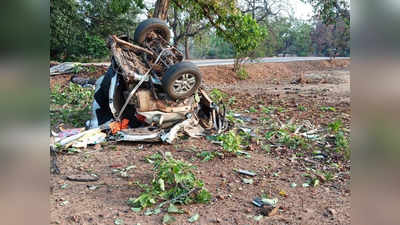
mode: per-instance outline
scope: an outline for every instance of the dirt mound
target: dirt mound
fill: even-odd
[[[267,63],[249,64],[245,66],[247,73],[248,71],[249,76],[248,80],[291,80],[297,76],[299,76],[308,71],[316,71],[334,69],[338,69],[347,68],[350,64],[350,60],[322,60],[320,61],[301,61],[297,62],[275,63]],[[241,80],[237,76],[233,70],[233,66],[216,66],[202,67],[200,68],[203,74],[204,80],[206,84],[219,83],[236,83]]]

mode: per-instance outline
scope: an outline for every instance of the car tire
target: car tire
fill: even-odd
[[[168,94],[171,99],[176,100],[181,99],[185,99],[193,95],[197,91],[200,86],[202,79],[202,75],[200,71],[196,65],[190,62],[180,62],[170,67],[167,71],[162,78],[162,86],[164,91]]]
[[[159,34],[168,42],[170,41],[170,31],[167,24],[164,21],[157,18],[152,18],[144,21],[139,24],[135,31],[134,36],[134,41],[139,44],[143,46],[147,36],[150,32],[155,31]]]

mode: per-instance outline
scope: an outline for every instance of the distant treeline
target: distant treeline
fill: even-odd
[[[145,7],[142,0],[50,0],[50,59],[61,61],[89,61],[104,60],[108,58],[109,52],[106,46],[106,40],[109,34],[127,34],[132,35],[142,15],[151,13],[151,9]],[[257,21],[259,25],[265,27],[268,33],[265,39],[249,56],[254,57],[279,56],[329,56],[333,54],[340,56],[350,56],[350,34],[349,29],[350,14],[337,18],[335,22],[330,25],[326,25],[316,17],[308,21],[304,21],[274,13],[267,10],[256,11],[259,7],[252,9],[245,5],[241,7],[244,12],[251,14]],[[178,13],[172,9],[167,21],[170,25],[173,35],[173,44],[177,46],[191,58],[234,58],[234,51],[231,44],[216,35],[216,31],[204,21],[187,22],[185,13]]]

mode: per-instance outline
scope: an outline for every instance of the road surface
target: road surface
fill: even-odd
[[[260,58],[248,61],[247,63],[279,63],[286,62],[305,61],[312,61],[325,60],[329,60],[329,57],[268,57],[266,58]],[[234,59],[209,59],[205,60],[187,60],[195,63],[198,67],[205,66],[209,66],[226,65],[230,65],[234,64]],[[348,57],[336,57],[336,59],[351,59]]]
[[[268,57],[266,58],[260,58],[248,61],[247,63],[279,63],[286,62],[305,61],[312,61],[325,60],[329,60],[329,57]],[[206,59],[204,60],[188,60],[200,67],[205,66],[231,65],[234,64],[234,59]],[[89,65],[102,66],[109,66],[110,64],[109,62],[106,62],[102,63],[83,63],[82,65],[86,65],[91,66]],[[350,59],[350,57],[336,57],[336,59]]]

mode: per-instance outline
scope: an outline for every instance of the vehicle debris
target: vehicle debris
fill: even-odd
[[[278,199],[276,198],[271,199],[265,198],[261,198],[258,197],[254,198],[252,202],[255,206],[259,207],[263,207],[265,205],[269,206],[273,206],[274,207],[278,203]]]
[[[254,182],[254,180],[252,179],[248,179],[244,178],[242,179],[243,183],[248,184],[253,184]]]
[[[77,175],[70,175],[65,178],[68,180],[78,182],[94,182],[99,180],[99,176],[93,174],[91,175],[85,175],[79,174]]]
[[[129,37],[110,35],[108,45],[112,53],[111,64],[106,74],[99,78],[96,83],[91,120],[86,123],[86,129],[95,129],[110,130],[109,139],[119,141],[144,142],[156,142],[160,141],[172,144],[183,132],[193,138],[204,136],[206,131],[213,131],[220,133],[228,129],[229,125],[225,117],[226,111],[224,106],[213,102],[201,87],[202,75],[197,66],[190,62],[185,61],[182,53],[177,49],[169,44],[170,32],[165,22],[153,18],[150,23],[146,20],[139,25],[132,41]],[[75,140],[69,140],[63,141],[63,145]],[[79,134],[76,138],[81,138]]]
[[[256,173],[250,171],[244,170],[238,169],[240,170],[236,170],[236,173],[237,171],[240,175],[241,174],[254,177],[255,175],[256,177]]]
[[[55,143],[63,147],[86,148],[89,145],[94,145],[99,144],[105,142],[106,136],[105,132],[104,134],[100,128],[94,128],[96,129],[92,129],[85,131],[81,132],[63,139],[62,139]]]
[[[278,213],[279,207],[279,206],[272,207],[270,206],[268,207],[263,207],[261,210],[261,214],[265,216],[271,217],[276,215]]]
[[[73,76],[72,77],[70,81],[71,81],[71,82],[79,85],[83,87],[94,87],[95,83],[96,83],[96,79],[91,78],[87,78],[81,77],[75,75]]]

